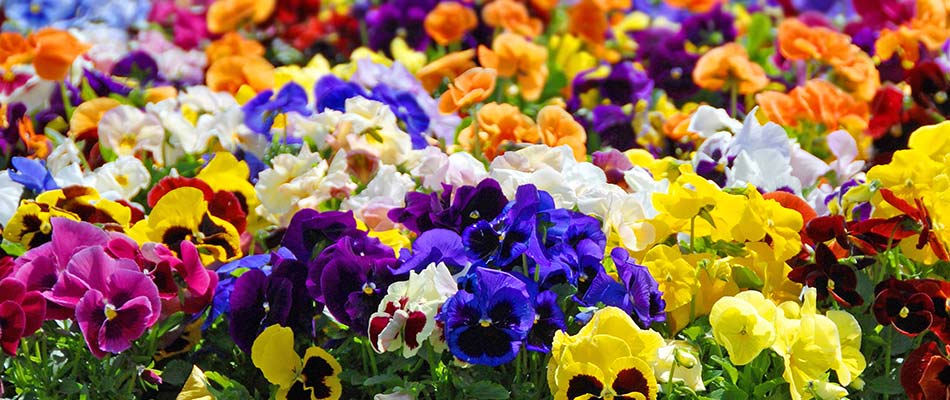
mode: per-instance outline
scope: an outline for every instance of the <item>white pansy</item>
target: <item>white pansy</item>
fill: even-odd
[[[362,149],[367,150],[377,155],[383,163],[394,165],[400,164],[406,160],[411,149],[411,137],[398,126],[397,119],[389,107],[383,103],[359,96],[350,98],[345,101],[345,114],[340,117],[339,124],[346,124],[350,130],[344,139],[348,149]]]
[[[687,128],[688,131],[697,134],[701,137],[706,138],[723,131],[734,133],[739,132],[742,128],[743,124],[730,117],[725,110],[716,108],[706,105],[702,105],[694,113]]]
[[[394,166],[388,165],[382,165],[363,191],[343,201],[340,209],[344,211],[352,210],[358,219],[362,220],[369,227],[374,230],[384,230],[391,229],[393,224],[386,215],[390,209],[404,206],[404,199],[407,192],[415,189],[415,184],[412,178],[408,175],[398,172]]]
[[[55,147],[47,158],[47,168],[57,184],[61,187],[86,184],[82,167],[81,152],[75,143],[72,138],[67,138],[61,143]]]
[[[792,167],[777,149],[760,149],[752,152],[741,151],[735,159],[731,168],[726,169],[726,187],[735,188],[742,188],[750,184],[769,192],[781,189],[790,189],[795,193],[801,193],[802,186],[800,181],[792,175]]]
[[[124,105],[120,105],[104,113],[99,122],[98,129],[100,145],[106,147],[119,156],[133,156],[142,151],[150,152],[157,164],[164,164],[163,149],[165,138],[165,130],[158,118],[153,115],[145,113],[135,107]]]
[[[271,160],[272,167],[261,172],[255,189],[262,204],[258,207],[258,214],[270,217],[273,221],[281,218],[288,219],[297,209],[297,202],[310,195],[319,185],[328,171],[328,164],[316,153],[311,153],[308,147],[304,146],[298,155],[286,154],[279,154]]]
[[[148,187],[150,180],[150,175],[140,159],[129,156],[122,156],[115,161],[104,164],[95,171],[92,177],[92,185],[100,194],[104,198],[112,200],[129,200],[133,198],[142,190]]]
[[[326,109],[324,112],[308,116],[304,116],[298,113],[290,113],[286,114],[286,131],[288,136],[299,139],[306,139],[317,146],[321,150],[328,147],[327,137],[332,134],[337,127],[343,114],[342,112],[330,109]]]
[[[10,178],[8,169],[0,171],[0,226],[5,226],[15,213],[20,203],[20,200],[24,187]]]
[[[432,263],[420,272],[410,271],[408,280],[394,283],[388,287],[386,296],[382,299],[377,312],[371,315],[367,332],[373,347],[379,353],[401,350],[404,357],[409,358],[415,355],[425,340],[442,336],[435,321],[439,308],[446,300],[457,292],[458,288],[455,280],[444,263]]]
[[[213,115],[209,114],[199,117],[196,128],[200,131],[207,130],[212,137],[217,139],[218,145],[229,152],[233,152],[240,148],[253,154],[258,158],[263,158],[270,143],[266,137],[250,130],[244,123],[244,112],[238,107],[234,107]]]

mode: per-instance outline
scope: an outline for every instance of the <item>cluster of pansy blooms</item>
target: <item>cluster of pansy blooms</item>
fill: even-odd
[[[941,0],[743,1],[699,0],[390,0],[160,0],[154,1],[0,0],[0,348],[3,352],[0,395],[23,397],[231,399],[353,399],[544,398],[567,399],[876,398],[947,399],[950,385],[950,113],[950,6]]]

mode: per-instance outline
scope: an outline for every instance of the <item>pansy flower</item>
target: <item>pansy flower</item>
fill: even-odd
[[[0,327],[0,345],[4,353],[12,357],[16,355],[21,338],[30,336],[40,328],[44,320],[46,312],[46,301],[40,292],[35,290],[28,290],[24,283],[13,277],[7,277],[0,280]]]
[[[863,299],[856,290],[857,282],[856,274],[850,266],[839,263],[837,258],[831,250],[823,243],[817,246],[815,252],[815,261],[810,264],[792,269],[787,277],[794,282],[800,283],[817,289],[818,300],[822,301],[830,295],[836,301],[844,307],[859,306],[863,303]]]
[[[53,294],[60,304],[75,298],[76,318],[90,351],[100,359],[108,353],[119,353],[130,348],[133,342],[159,319],[162,310],[157,288],[148,276],[141,272],[133,261],[125,259],[115,260],[108,256],[100,246],[84,248],[71,259],[61,280],[53,290]]]
[[[393,273],[405,273],[411,271],[421,271],[432,263],[444,264],[453,274],[458,274],[465,270],[471,263],[466,254],[464,246],[460,235],[447,229],[432,229],[421,234],[412,244],[412,250],[406,249],[400,249],[399,266]]]
[[[162,197],[155,206],[147,219],[138,222],[128,230],[128,234],[140,243],[151,242],[163,243],[178,254],[181,250],[180,245],[182,241],[190,241],[198,247],[202,263],[207,265],[217,261],[227,261],[240,257],[242,253],[238,231],[232,224],[209,213],[207,203],[201,190],[191,187],[183,187],[174,190]]]
[[[524,255],[535,261],[546,260],[541,244],[541,238],[538,231],[538,212],[554,209],[554,199],[546,192],[537,190],[536,186],[528,184],[518,188],[515,200],[508,204],[503,212],[491,222],[480,221],[465,229],[461,235],[470,259],[501,268],[509,268]]]
[[[379,353],[401,350],[403,357],[410,358],[416,354],[426,339],[437,339],[443,336],[435,320],[436,315],[446,299],[455,294],[458,290],[456,282],[444,264],[432,263],[420,272],[410,271],[408,280],[391,284],[387,290],[387,294],[380,303],[378,310],[370,316],[368,334],[373,349]]]
[[[312,301],[307,294],[306,282],[306,268],[300,261],[290,258],[285,258],[278,252],[271,255],[272,271],[268,274],[262,269],[252,269],[244,273],[235,281],[233,289],[229,297],[229,314],[232,318],[229,324],[229,332],[236,345],[246,352],[250,350],[254,340],[263,329],[276,324],[289,326],[299,333],[309,335],[312,328],[311,321],[315,309]]]
[[[664,344],[662,338],[657,332],[640,330],[626,312],[614,307],[607,307],[596,312],[591,320],[576,335],[569,335],[563,332],[556,332],[547,371],[548,386],[555,399],[625,398],[636,399],[652,399],[656,397],[658,390],[654,372],[650,365],[656,360],[659,348]]]
[[[110,200],[100,198],[98,193],[94,189],[78,186],[71,186],[66,188],[49,191],[43,193],[33,200],[24,200],[4,229],[3,234],[6,240],[23,244],[29,248],[37,246],[50,240],[51,228],[50,220],[54,217],[61,217],[93,223],[102,224],[113,229],[119,229],[129,225],[131,218],[130,208]]]
[[[294,334],[291,329],[277,325],[273,325],[263,331],[253,344],[251,351],[251,358],[254,365],[260,369],[266,379],[279,387],[276,398],[281,399],[306,399],[310,400],[339,399],[342,395],[342,383],[338,376],[342,371],[342,367],[336,359],[320,347],[312,346],[307,349],[302,359],[294,349]]]
[[[406,228],[418,234],[436,228],[447,229],[460,233],[477,221],[490,221],[498,216],[508,202],[498,182],[493,179],[484,179],[475,186],[468,185],[455,188],[444,185],[441,194],[435,192],[427,194],[420,192],[410,192],[405,195],[405,207],[395,208],[389,211],[388,216],[392,221],[403,224]]]
[[[882,325],[891,325],[899,332],[905,335],[913,337],[927,330],[933,322],[935,306],[931,297],[926,293],[920,291],[908,282],[890,278],[878,284],[875,288],[875,300],[871,308],[877,321]]]
[[[566,331],[567,327],[566,322],[566,318],[558,302],[558,297],[555,292],[547,290],[539,293],[534,297],[534,302],[535,316],[533,324],[525,340],[525,345],[527,349],[538,352],[546,353],[550,352],[554,336],[559,331]]]
[[[461,290],[447,301],[439,314],[439,318],[444,324],[445,334],[448,346],[454,356],[465,362],[495,367],[510,362],[516,357],[534,322],[535,312],[526,284],[512,275],[502,271],[479,268],[472,275],[471,291]]]
[[[270,137],[272,128],[276,122],[278,128],[283,128],[285,124],[283,115],[290,112],[295,112],[304,116],[310,115],[310,111],[307,107],[307,95],[305,90],[293,81],[282,87],[276,94],[271,90],[262,91],[242,106],[245,116],[244,123],[253,131]]]

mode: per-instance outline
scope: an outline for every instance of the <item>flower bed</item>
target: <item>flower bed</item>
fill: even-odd
[[[950,97],[950,6],[935,0],[840,1],[600,0],[553,1],[319,0],[5,0],[2,4],[0,46],[0,392],[4,398],[176,399],[727,399],[948,398],[950,369],[950,237]]]

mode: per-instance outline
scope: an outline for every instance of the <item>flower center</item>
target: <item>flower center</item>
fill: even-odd
[[[833,291],[835,288],[835,283],[833,280],[829,279],[827,283],[827,289],[831,291]]]
[[[682,69],[679,67],[675,67],[671,69],[670,74],[673,79],[679,79],[682,77],[683,73]]]
[[[105,306],[104,313],[106,317],[106,319],[111,321],[112,320],[117,316],[117,312],[115,306],[111,304],[106,304]]]
[[[480,214],[478,210],[473,210],[469,215],[470,218],[473,219],[478,219],[480,216]]]
[[[947,93],[943,91],[939,91],[934,95],[935,100],[938,104],[942,104],[947,101],[948,97]]]
[[[364,294],[369,295],[371,295],[375,293],[376,286],[375,284],[371,282],[366,282],[368,283],[364,283],[362,290]]]
[[[119,148],[124,152],[129,152],[134,148],[136,143],[136,139],[134,134],[126,134],[128,135],[123,135],[121,139],[119,144]]]
[[[907,318],[907,317],[909,314],[909,309],[905,306],[906,307],[902,307],[899,313],[900,318]]]
[[[118,184],[123,187],[128,185],[129,181],[127,176],[123,174],[121,174],[116,176],[115,175],[115,179]]]
[[[490,318],[483,318],[479,320],[479,324],[483,327],[488,327],[491,325],[492,321]]]
[[[42,5],[38,2],[32,2],[30,6],[30,12],[33,14],[39,14],[42,10]]]

